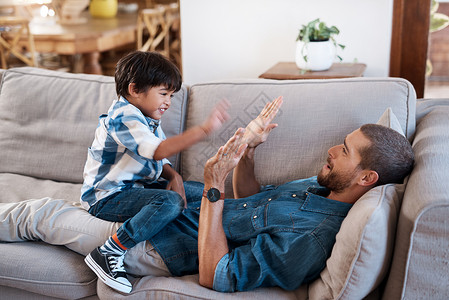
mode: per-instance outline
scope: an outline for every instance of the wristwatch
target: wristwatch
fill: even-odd
[[[203,193],[203,197],[205,197],[211,202],[215,202],[219,200],[224,200],[225,198],[225,197],[224,193],[221,193],[218,189],[211,187],[208,191],[204,190]]]

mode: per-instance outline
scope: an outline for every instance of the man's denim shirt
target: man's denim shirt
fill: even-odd
[[[264,186],[259,194],[240,199],[226,199],[223,214],[223,224],[229,247],[229,252],[219,262],[216,267],[213,286],[214,290],[228,292],[249,290],[259,287],[278,286],[287,290],[292,290],[317,278],[323,269],[335,242],[335,237],[344,218],[352,205],[337,201],[327,199],[328,190],[319,186],[315,177],[293,181],[277,187],[271,186]],[[189,207],[173,222],[168,225],[150,241],[164,260],[171,273],[176,276],[198,273],[198,250],[197,246],[199,210],[201,201],[189,202]]]

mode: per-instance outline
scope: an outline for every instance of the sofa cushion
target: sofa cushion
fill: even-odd
[[[0,262],[0,285],[22,289],[31,292],[52,297],[66,299],[76,299],[85,297],[96,294],[96,285],[97,277],[87,266],[83,261],[84,257],[61,246],[54,246],[39,242],[6,243],[0,242],[0,247],[2,255]]]
[[[310,285],[309,293],[310,299],[362,299],[377,287],[385,276],[389,268],[394,242],[396,223],[403,192],[405,185],[388,184],[374,188],[361,197],[353,206],[344,220],[336,237],[336,242],[333,248],[331,256],[326,263],[326,267],[322,272],[319,278]]]
[[[252,291],[231,293],[222,293],[200,286],[198,282],[198,275],[189,275],[181,277],[146,277],[140,278],[133,282],[133,291],[127,295],[123,295],[118,293],[98,280],[97,295],[102,299],[134,299],[138,300],[143,299],[159,300],[172,299],[239,299],[270,300],[274,299],[279,300],[307,300],[307,286],[303,286],[299,289],[295,291],[287,291],[276,287],[270,288],[259,288]]]
[[[107,111],[116,96],[114,78],[105,76],[65,73],[27,67],[6,70],[3,74],[0,95],[0,146],[2,153],[0,160],[0,172],[15,173],[39,178],[76,183],[82,183],[83,170],[87,155],[87,149],[92,143],[99,116]],[[171,107],[164,116],[162,126],[167,136],[178,134],[183,131],[185,109],[187,98],[187,90],[185,86],[173,97]],[[180,156],[171,158],[176,168]]]
[[[402,135],[405,136],[405,135],[398,120],[396,116],[392,110],[390,106],[382,115],[378,121],[377,120],[377,124],[385,126],[393,129]]]
[[[81,184],[62,182],[35,178],[33,177],[16,174],[6,173],[0,173],[0,203],[6,203],[19,202],[28,199],[49,197],[57,199],[64,199],[71,202],[79,202],[81,188]]]
[[[391,107],[397,117],[402,129],[408,138],[413,137],[415,122],[415,105],[416,99],[414,90],[410,83],[402,79],[388,78],[381,79],[365,78],[354,78],[352,79],[279,81],[273,80],[251,80],[210,83],[193,85],[190,90],[188,116],[186,122],[187,129],[202,123],[215,104],[223,98],[228,99],[232,106],[229,111],[231,118],[219,131],[183,152],[181,174],[185,180],[203,180],[203,168],[205,163],[232,135],[238,127],[245,127],[247,123],[256,117],[267,102],[271,101],[280,95],[284,95],[284,103],[274,121],[280,125],[271,132],[269,139],[256,150],[256,163],[255,172],[261,184],[279,184],[296,179],[305,178],[316,175],[327,156],[327,149],[342,142],[345,136],[365,123],[375,123],[387,107]],[[226,181],[226,193],[228,197],[232,196],[231,175]]]

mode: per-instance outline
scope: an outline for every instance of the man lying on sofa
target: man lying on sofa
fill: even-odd
[[[254,174],[254,154],[256,147],[265,141],[269,133],[276,125],[270,124],[280,105],[265,110],[247,126],[246,131],[240,130],[206,163],[204,173],[204,190],[199,218],[198,241],[199,275],[200,284],[218,291],[228,292],[248,290],[262,286],[279,286],[290,291],[318,277],[330,255],[340,225],[353,203],[374,186],[389,183],[399,183],[409,174],[413,166],[414,156],[410,143],[400,134],[392,129],[377,124],[367,124],[347,135],[342,144],[329,148],[327,162],[316,177],[290,182],[277,187],[271,186],[261,187]],[[235,199],[221,200],[227,175],[234,167],[233,184]],[[168,228],[166,236],[172,236],[172,240],[176,240],[176,230]],[[174,254],[166,248],[162,255],[166,260]],[[181,268],[182,264],[174,264],[168,269]],[[178,219],[183,223],[184,214]],[[153,241],[156,246],[160,241]]]
[[[259,116],[248,125],[245,130],[241,129],[206,163],[204,173],[204,186],[198,183],[198,194],[203,195],[189,198],[188,208],[148,241],[155,249],[146,253],[145,266],[139,269],[139,275],[176,276],[199,273],[200,284],[218,291],[228,292],[249,290],[264,286],[276,286],[291,290],[318,277],[331,253],[341,223],[354,202],[374,186],[389,183],[400,183],[412,168],[414,159],[411,146],[404,136],[389,128],[373,124],[365,125],[346,136],[342,144],[329,148],[327,162],[316,177],[294,181],[278,186],[259,186],[254,173],[254,156],[256,148],[267,139],[268,134],[277,125],[271,123],[283,100],[277,100],[267,105]],[[74,207],[62,200],[32,200],[19,203],[1,204],[0,213],[0,240],[15,241],[22,239],[40,239],[48,243],[63,244],[81,253],[91,251],[93,243],[102,244],[105,240],[93,240],[92,236],[85,234],[87,223],[97,222],[96,231],[100,232],[105,225],[113,223],[97,219],[81,209]],[[223,200],[225,179],[234,168],[233,183],[235,198]],[[63,224],[69,219],[77,220],[68,226],[55,226],[59,222]],[[27,213],[32,222],[20,222]],[[86,250],[80,243],[88,244]],[[19,231],[25,236],[17,237]],[[201,215],[197,209],[201,205]],[[105,239],[111,233],[105,233]]]

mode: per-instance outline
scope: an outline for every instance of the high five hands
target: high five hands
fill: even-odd
[[[239,128],[224,146],[220,147],[217,153],[207,161],[204,171],[204,182],[206,186],[212,186],[222,188],[224,188],[224,181],[231,170],[237,165],[247,148],[251,148],[252,150],[260,144],[266,141],[267,138],[272,129],[278,126],[279,124],[271,123],[278,112],[283,102],[282,95],[271,102],[267,103],[259,115],[247,125],[245,129]]]
[[[280,96],[273,101],[267,103],[259,115],[247,125],[243,138],[243,142],[248,144],[248,148],[255,148],[260,144],[266,141],[267,138],[272,129],[278,126],[279,124],[271,123],[274,118],[278,112],[283,102],[283,98],[284,97]]]

